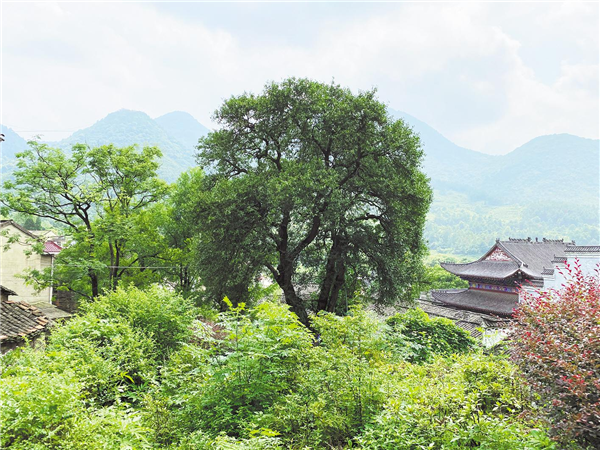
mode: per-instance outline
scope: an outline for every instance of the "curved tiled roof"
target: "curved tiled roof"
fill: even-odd
[[[23,340],[25,338],[29,338],[34,337],[46,330],[49,327],[50,321],[38,308],[22,301],[8,300],[2,299],[0,306],[0,344]]]
[[[444,263],[440,263],[441,266],[448,271],[460,277],[478,277],[496,279],[505,279],[515,274],[519,269],[519,265],[513,261],[491,261],[481,260],[466,264]]]
[[[541,274],[547,276],[553,275],[554,273],[554,269],[552,268],[544,268]]]
[[[459,277],[472,278],[504,279],[512,276],[520,271],[529,279],[541,279],[544,267],[549,265],[558,260],[565,257],[565,249],[571,245],[559,240],[541,239],[543,240],[519,239],[509,238],[508,242],[497,240],[494,246],[478,260],[470,263],[464,264],[442,263],[442,267]],[[508,260],[487,259],[497,248]]]
[[[510,317],[518,304],[518,295],[494,291],[490,291],[464,289],[460,290],[436,290],[432,291],[432,297],[436,300],[442,303],[461,309],[492,314],[505,317]]]

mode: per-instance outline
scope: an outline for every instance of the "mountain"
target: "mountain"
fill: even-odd
[[[159,147],[163,153],[163,157],[159,175],[168,182],[172,182],[176,180],[180,173],[195,165],[195,152],[194,145],[190,144],[198,129],[202,134],[196,134],[195,142],[205,133],[205,128],[188,114],[184,113],[172,113],[176,116],[168,114],[159,118],[167,126],[162,126],[143,112],[127,110],[119,110],[108,115],[91,126],[77,132],[56,144],[61,148],[68,148],[77,143],[85,143],[92,146],[103,145],[111,143],[117,146],[140,145],[150,145]],[[185,118],[185,126],[176,126],[175,122],[179,116]]]
[[[578,244],[596,244],[600,241],[599,230],[600,217],[599,141],[566,134],[560,134],[537,137],[505,155],[489,155],[458,146],[427,124],[404,112],[389,110],[393,116],[401,119],[419,135],[425,152],[423,169],[430,178],[434,193],[425,232],[430,248],[439,252],[460,255],[480,256],[497,237],[538,237],[575,239]],[[139,111],[121,110],[110,114],[94,124],[53,145],[68,149],[75,143],[94,145],[113,143],[119,146],[134,145],[157,145],[163,152],[163,159],[159,174],[165,181],[174,182],[180,173],[195,165],[195,148],[199,138],[206,135],[209,130],[187,113],[179,111],[169,113],[154,119]],[[2,172],[6,173],[14,168],[14,154],[26,147],[26,142],[10,129],[3,127],[7,142],[2,144],[3,158]]]
[[[0,143],[1,159],[1,173],[6,174],[11,172],[14,170],[16,162],[16,154],[27,149],[27,142],[20,136],[10,128],[0,124],[0,132],[5,135],[4,141]]]
[[[488,155],[461,147],[453,143],[427,124],[405,113],[391,110],[394,116],[403,120],[419,134],[425,153],[423,169],[431,179],[432,187],[439,193],[457,192],[465,195],[473,201],[482,200],[494,205],[506,205],[544,201],[550,199],[567,203],[589,204],[594,201],[598,202],[600,181],[599,176],[599,141],[566,134],[560,134],[537,137],[505,155]]]
[[[156,118],[155,122],[159,124],[166,132],[188,148],[194,148],[198,143],[199,138],[207,135],[210,130],[201,124],[192,116],[188,113],[179,111],[175,111]]]

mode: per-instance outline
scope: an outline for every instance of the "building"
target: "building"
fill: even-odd
[[[516,239],[510,238],[506,241],[497,240],[492,248],[477,260],[466,264],[442,263],[442,267],[451,273],[469,282],[469,287],[464,289],[436,290],[431,292],[432,300],[439,305],[461,310],[471,311],[508,319],[518,305],[521,289],[532,290],[543,288],[548,271],[546,268],[553,267],[554,261],[563,261],[567,256],[568,249],[575,247],[574,243],[566,243],[562,240],[538,239]]]
[[[33,287],[26,284],[22,276],[28,270],[42,270],[53,267],[55,256],[62,250],[61,246],[51,240],[39,237],[35,233],[24,228],[12,220],[0,220],[0,283],[7,288],[19,294],[19,299],[33,305],[40,304],[51,304],[53,294],[51,286],[38,292]],[[34,252],[34,245],[39,243],[43,244],[42,254]]]
[[[544,289],[559,289],[567,280],[568,273],[567,266],[574,267],[576,264],[580,266],[582,273],[586,276],[598,276],[597,270],[600,268],[600,246],[586,246],[568,245],[563,256],[556,257],[551,261],[551,265],[545,267],[542,273]]]

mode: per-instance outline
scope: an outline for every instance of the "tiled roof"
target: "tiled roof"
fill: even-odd
[[[62,249],[62,247],[52,241],[46,241],[44,244],[44,253],[51,254],[58,254]]]
[[[565,251],[565,253],[600,253],[600,245],[585,246],[569,245],[568,245]]]
[[[505,279],[515,274],[519,269],[519,265],[513,261],[487,261],[483,260],[465,264],[445,263],[441,263],[441,266],[448,271],[460,277],[478,277],[496,279]]]
[[[552,259],[551,263],[556,264],[563,264],[567,262],[567,257],[556,257],[556,256]],[[566,253],[566,250],[565,251]]]
[[[432,297],[439,302],[461,309],[506,317],[512,316],[513,311],[518,304],[518,295],[499,292],[467,289],[460,290],[436,290],[432,291]]]
[[[554,274],[554,269],[552,268],[544,268],[542,272],[542,275],[549,276]]]
[[[517,258],[524,266],[523,271],[531,276],[537,277],[541,277],[541,273],[545,265],[547,266],[554,258],[563,256],[566,248],[568,244],[560,240],[554,240],[542,239],[542,241],[521,240],[513,240],[509,239],[508,241],[500,241],[499,245],[506,250],[513,256]]]
[[[450,272],[460,277],[467,278],[475,278],[504,279],[512,276],[520,271],[528,278],[541,279],[544,267],[549,265],[559,258],[565,257],[565,250],[569,244],[560,240],[538,239],[534,241],[529,238],[525,239],[516,239],[510,238],[506,241],[497,240],[495,245],[478,260],[467,264],[458,264],[444,263],[440,265]],[[509,261],[501,260],[491,260],[486,258],[493,253],[497,248],[510,259]]]
[[[13,295],[14,296],[18,295],[17,293],[12,290],[5,287],[1,285],[0,286],[0,291],[2,294],[6,294],[9,296]]]
[[[22,340],[26,337],[33,337],[41,333],[48,328],[50,321],[39,309],[25,302],[12,300],[2,300],[0,306],[0,343],[7,343]]]

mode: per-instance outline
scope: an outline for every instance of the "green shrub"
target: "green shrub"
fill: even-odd
[[[164,355],[169,351],[178,347],[181,342],[187,341],[191,334],[191,325],[196,316],[196,309],[190,301],[168,290],[155,285],[145,290],[141,290],[135,287],[119,288],[115,291],[100,297],[94,301],[84,305],[83,310],[88,315],[92,315],[101,319],[118,319],[126,321],[133,329],[141,331],[154,340],[158,353]]]
[[[526,414],[530,406],[527,402],[527,391],[518,381],[515,367],[502,358],[470,355],[447,359],[437,358],[433,364],[400,366],[394,376],[393,389],[383,410],[358,438],[357,442],[363,449],[417,449],[421,448],[448,449],[482,448],[489,449],[532,449],[555,448],[547,434],[517,416]]]
[[[183,420],[191,430],[201,429],[216,434],[223,431],[233,436],[243,436],[253,428],[251,421],[255,414],[265,411],[285,392],[293,391],[299,363],[302,357],[302,351],[311,347],[311,334],[289,310],[287,306],[273,303],[264,303],[246,312],[244,303],[240,303],[237,307],[221,315],[221,326],[226,337],[218,343],[200,389],[197,385],[187,386],[194,394],[188,398],[183,412],[184,416]]]
[[[450,319],[440,318],[431,318],[419,308],[414,308],[403,314],[397,314],[388,318],[385,322],[392,328],[392,334],[390,341],[396,344],[395,348],[402,354],[408,356],[407,360],[411,362],[431,362],[435,354],[449,356],[455,354],[466,353],[473,350],[477,347],[477,342],[468,332],[457,326]],[[410,344],[408,355],[405,346],[407,340]],[[402,335],[396,343],[397,337],[393,336],[394,332]]]
[[[89,399],[99,404],[109,404],[120,398],[136,399],[140,388],[149,382],[155,375],[155,347],[153,342],[141,332],[133,329],[127,322],[116,319],[101,319],[89,314],[72,319],[61,327],[54,330],[47,345],[44,367],[46,371],[60,373],[70,370],[77,370],[78,379],[84,386]]]
[[[293,390],[281,396],[269,411],[259,418],[255,418],[259,425],[279,431],[289,446],[322,448],[347,444],[357,432],[378,412],[385,401],[387,381],[385,363],[390,354],[386,352],[385,325],[373,315],[355,306],[349,316],[341,317],[328,313],[321,313],[312,319],[312,324],[319,337],[319,345],[306,349],[296,371],[298,375]]]
[[[67,449],[103,449],[128,448],[142,449],[150,447],[145,437],[147,430],[140,425],[140,415],[131,411],[114,407],[96,409],[89,406],[85,399],[84,385],[79,381],[75,370],[69,370],[58,374],[47,371],[45,357],[42,352],[30,349],[15,351],[3,358],[3,373],[0,394],[2,405],[0,409],[0,425],[2,430],[0,442],[2,447],[18,450]]]

